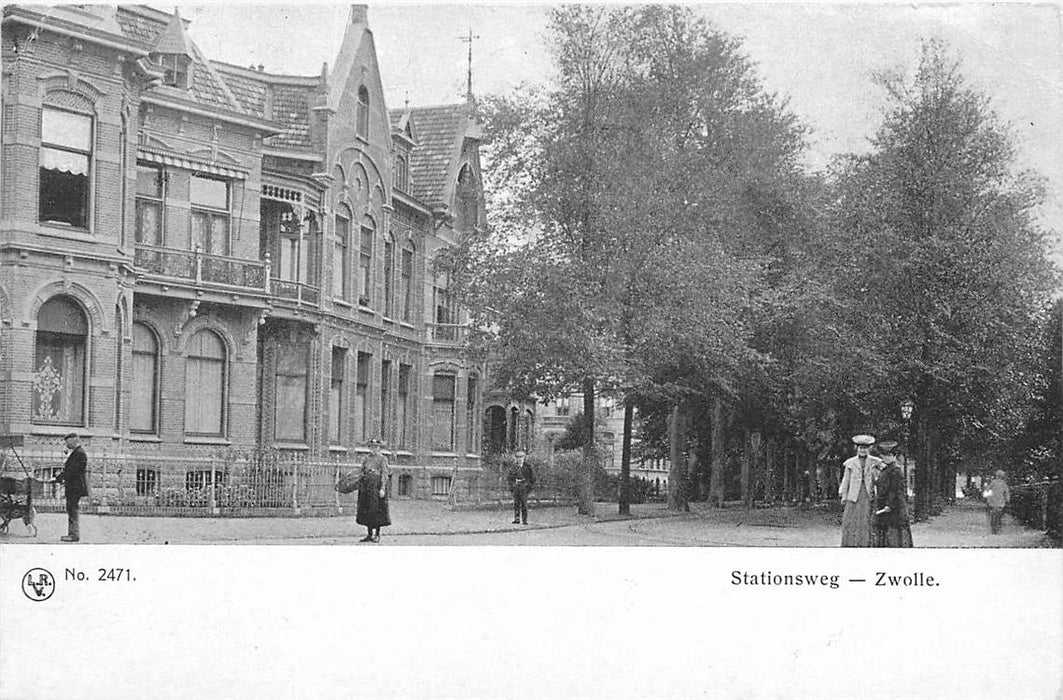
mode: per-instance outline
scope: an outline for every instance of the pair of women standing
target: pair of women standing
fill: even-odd
[[[882,443],[883,460],[870,455],[870,447],[876,441],[871,435],[858,435],[852,438],[858,454],[845,461],[839,494],[844,504],[841,547],[913,547],[908,517],[904,476],[892,452],[897,443],[886,442]]]
[[[367,533],[361,542],[379,542],[380,528],[391,525],[387,493],[390,480],[390,470],[387,459],[382,454],[382,441],[375,438],[369,441],[371,452],[365,459],[361,467],[359,478],[356,523],[367,527]]]

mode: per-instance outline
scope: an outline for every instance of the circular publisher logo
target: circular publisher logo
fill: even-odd
[[[54,592],[55,586],[55,580],[52,574],[44,568],[32,568],[22,577],[22,589],[27,598],[33,601],[40,602],[47,600],[51,597]]]

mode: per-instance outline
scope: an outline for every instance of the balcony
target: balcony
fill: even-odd
[[[464,324],[430,323],[425,325],[428,331],[429,340],[436,343],[456,345],[464,345],[467,339],[469,326]]]
[[[276,278],[271,278],[272,292],[277,301],[293,303],[300,306],[309,306],[318,307],[320,302],[320,291],[318,287],[304,283]]]
[[[192,251],[140,244],[136,245],[134,263],[142,275],[140,282],[159,285],[165,288],[171,285],[181,285],[204,291],[213,290],[230,294],[241,293],[260,297],[269,293],[268,278],[268,262],[203,253],[198,247]]]

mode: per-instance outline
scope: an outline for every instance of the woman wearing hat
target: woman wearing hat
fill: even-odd
[[[871,505],[874,493],[874,474],[881,465],[881,461],[870,455],[870,447],[875,441],[874,437],[869,435],[856,435],[852,440],[858,453],[844,462],[842,479],[839,489],[839,496],[844,504],[841,547],[871,547]]]
[[[893,451],[897,443],[890,441],[884,441],[879,445],[884,465],[875,480],[875,500],[873,546],[907,548],[913,547],[913,543],[908,515],[903,471],[897,463]]]
[[[367,536],[361,542],[379,542],[380,528],[391,524],[387,497],[390,471],[387,459],[381,453],[382,441],[374,437],[368,442],[372,453],[366,457],[361,467],[358,494],[356,522],[367,527]]]

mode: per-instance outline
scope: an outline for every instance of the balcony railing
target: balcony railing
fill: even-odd
[[[135,252],[135,265],[150,275],[190,281],[197,285],[206,284],[213,286],[248,288],[268,292],[267,279],[268,262],[203,253],[198,247],[192,251],[137,244]]]
[[[272,278],[272,292],[278,299],[293,301],[297,303],[315,306],[319,305],[320,299],[320,291],[318,287],[299,282],[276,278]]]
[[[437,342],[458,343],[463,343],[466,341],[469,327],[464,324],[454,324],[432,323],[427,325],[430,340]]]

